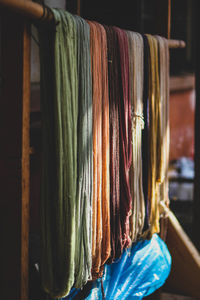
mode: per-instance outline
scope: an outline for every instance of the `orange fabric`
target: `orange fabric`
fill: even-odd
[[[92,275],[99,272],[100,261],[101,255],[101,249],[100,249],[102,237],[101,214],[101,196],[102,174],[102,116],[102,93],[100,76],[98,76],[99,69],[101,65],[101,54],[100,41],[96,25],[92,22],[88,22],[90,26],[90,39],[91,61],[92,74],[93,98],[93,156],[93,220],[92,229],[93,233],[92,235],[93,239],[92,246]]]
[[[103,265],[107,260],[110,256],[111,250],[110,223],[110,170],[109,165],[110,159],[109,154],[110,150],[109,143],[109,106],[108,75],[108,70],[107,47],[107,41],[106,32],[103,26],[99,24],[96,25],[99,29],[101,37],[102,63],[102,68],[101,72],[102,80],[102,224],[103,228],[102,245],[101,264]]]
[[[93,183],[93,229],[92,268],[92,275],[93,279],[102,276],[103,265],[109,257],[111,249],[110,242],[110,195],[109,172],[109,109],[108,86],[107,53],[107,47],[106,34],[103,26],[95,22],[88,21],[90,28],[91,61],[92,67],[93,102],[93,172],[94,176]]]

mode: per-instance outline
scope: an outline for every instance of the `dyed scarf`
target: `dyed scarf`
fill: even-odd
[[[118,43],[120,59],[119,64],[119,82],[120,102],[119,113],[120,135],[120,212],[122,232],[122,244],[124,248],[130,245],[131,241],[129,234],[129,218],[131,214],[132,204],[132,199],[130,189],[130,182],[129,175],[132,158],[132,143],[131,145],[132,137],[131,110],[130,92],[129,79],[129,66],[128,43],[128,39],[126,33],[121,28],[113,27],[117,34],[117,43]]]
[[[150,238],[153,233],[157,233],[160,231],[159,220],[160,215],[159,212],[159,206],[160,198],[159,183],[157,182],[158,166],[158,158],[160,151],[157,147],[158,145],[158,138],[160,129],[159,125],[160,115],[160,95],[159,84],[158,53],[158,46],[156,38],[150,35],[147,35],[149,45],[150,53],[150,60],[149,69],[150,67],[149,76],[149,149],[150,153],[149,160],[149,173],[148,177],[149,181],[149,191],[150,207],[149,224],[150,226],[148,234]]]
[[[76,15],[75,20],[77,28],[77,45],[78,79],[79,84],[78,105],[78,115],[77,138],[77,190],[76,199],[77,203],[76,210],[76,240],[75,263],[75,287],[81,287],[91,278],[92,258],[92,201],[93,179],[93,162],[92,145],[93,141],[92,126],[92,81],[91,74],[90,51],[90,29],[88,23]]]
[[[93,257],[92,274],[93,279],[102,276],[103,266],[109,257],[111,249],[110,242],[110,188],[109,165],[109,109],[108,86],[107,46],[106,33],[102,25],[95,22],[90,22],[89,20],[91,41],[91,56],[93,80],[93,133],[94,173],[94,184],[93,207],[96,207],[93,211],[93,249],[92,253]]]
[[[108,67],[107,46],[107,42],[106,31],[102,25],[98,24],[101,37],[102,73],[101,71],[102,83],[102,221],[103,231],[102,244],[101,263],[102,267],[104,265],[110,256],[111,250],[110,225],[110,155],[109,132],[109,102],[108,79]]]
[[[88,22],[90,27],[90,41],[91,63],[92,70],[93,104],[92,108],[93,110],[93,208],[92,243],[92,275],[93,279],[100,271],[101,257],[102,229],[102,84],[101,77],[98,75],[101,74],[101,67],[102,63],[101,59],[101,38],[99,34],[97,26],[94,22]]]
[[[163,202],[167,206],[169,205],[168,188],[168,176],[169,154],[169,49],[167,40],[164,38],[159,36],[155,36],[158,42],[159,56],[160,64],[159,62],[160,85],[160,116],[161,114],[160,123],[160,137],[158,142],[160,142],[160,162],[158,175],[157,177],[160,183],[160,205],[162,206]],[[162,215],[161,222],[161,235],[164,240],[166,236],[167,224],[167,220],[164,215]]]
[[[108,71],[109,93],[109,124],[110,132],[109,130],[110,141],[109,139],[110,145],[110,221],[111,243],[111,255],[109,261],[110,264],[115,258],[119,258],[121,255],[123,250],[122,241],[122,235],[120,213],[120,191],[119,152],[119,105],[120,101],[119,92],[119,64],[118,66],[119,58],[119,51],[117,45],[117,35],[115,30],[111,27],[105,26],[107,38],[108,60]]]
[[[41,220],[42,224],[41,229],[41,272],[42,284],[45,291],[49,293],[52,297],[61,297],[68,294],[74,282],[76,239],[75,235],[76,231],[76,220],[75,216],[76,208],[77,172],[77,133],[78,111],[78,86],[77,63],[77,53],[76,24],[72,15],[66,12],[52,9],[55,20],[59,23],[56,28],[42,31],[40,32],[41,82],[41,99],[43,120],[43,139],[42,182],[41,211]]]
[[[143,232],[147,231],[149,227],[149,218],[150,200],[148,191],[149,189],[148,185],[149,163],[149,97],[148,93],[149,89],[149,67],[150,51],[148,41],[146,35],[143,35],[144,51],[144,64],[143,62],[144,70],[144,78],[143,83],[144,81],[143,90],[143,108],[144,124],[144,128],[142,132],[142,156],[143,172],[142,170],[143,178],[143,188],[145,204],[145,216]]]
[[[143,45],[143,40],[141,35],[133,32],[127,31],[127,33],[129,44],[129,58],[130,56],[129,65],[131,94],[132,112],[132,137],[133,157],[130,175],[131,192],[133,203],[133,212],[130,218],[131,230],[131,237],[134,242],[142,233],[144,224],[145,212],[144,196],[143,192],[142,171],[142,129],[144,128],[143,111],[143,66],[144,60],[143,56],[144,52]]]
[[[41,82],[41,93],[43,124],[43,165],[41,211],[42,230],[41,235],[41,270],[42,284],[46,292],[57,298],[68,294],[72,286],[82,287],[91,276],[91,247],[92,243],[91,236],[92,206],[92,132],[92,109],[91,76],[89,44],[89,25],[81,19],[61,10],[52,10],[58,27],[40,32]]]

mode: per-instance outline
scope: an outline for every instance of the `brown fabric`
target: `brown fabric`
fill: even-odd
[[[105,26],[107,38],[108,64],[108,71],[109,93],[109,114],[110,154],[110,221],[111,243],[111,255],[109,259],[109,263],[110,263],[117,258],[122,254],[122,235],[120,215],[120,195],[119,162],[119,103],[120,99],[119,94],[119,63],[119,50],[117,46],[117,35],[115,30],[110,26]]]
[[[120,58],[119,77],[120,105],[119,114],[120,136],[120,210],[122,233],[122,243],[123,247],[127,247],[130,245],[131,241],[129,234],[129,218],[131,214],[132,204],[132,198],[130,190],[130,181],[129,176],[130,168],[132,160],[132,133],[131,110],[130,90],[129,81],[129,62],[128,43],[128,39],[125,31],[117,27],[113,27],[117,34],[117,39],[119,50]]]

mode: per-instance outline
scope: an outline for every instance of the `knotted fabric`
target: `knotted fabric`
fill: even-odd
[[[130,176],[131,192],[133,204],[133,212],[130,218],[131,230],[131,237],[133,241],[134,241],[141,236],[143,230],[145,214],[145,207],[143,189],[142,166],[142,131],[144,127],[143,110],[143,68],[144,60],[143,56],[144,52],[143,40],[142,36],[138,33],[127,31],[128,40],[129,44],[129,64],[131,100],[132,106],[132,137],[133,157],[131,167]]]
[[[167,40],[164,38],[159,36],[155,36],[158,42],[159,58],[160,90],[160,116],[161,114],[160,123],[160,136],[159,140],[160,144],[160,161],[159,170],[157,178],[160,182],[160,200],[161,206],[163,202],[167,206],[169,206],[168,187],[168,176],[169,154],[169,144],[170,140],[169,135],[169,49]],[[162,217],[161,230],[162,238],[165,239],[167,227],[167,220],[164,215]]]

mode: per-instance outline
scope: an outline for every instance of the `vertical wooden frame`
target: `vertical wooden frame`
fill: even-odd
[[[28,300],[28,281],[29,271],[28,267],[29,259],[29,250],[28,252],[29,244],[29,210],[30,188],[30,44],[30,24],[26,23],[24,24],[23,41],[23,74],[22,83],[23,87],[22,98],[22,158],[21,162],[22,174],[22,180],[21,184],[22,194],[22,206],[21,225],[22,223],[21,232],[21,300]]]
[[[195,113],[195,155],[194,159],[195,163],[195,169],[194,192],[194,196],[193,219],[193,239],[197,248],[200,252],[200,240],[199,236],[200,220],[200,139],[199,135],[200,125],[200,58],[199,54],[200,50],[199,29],[200,27],[199,8],[198,10],[199,5],[198,0],[194,0],[195,18],[195,94],[196,94]]]
[[[28,276],[29,212],[29,115],[30,83],[30,42],[29,25],[25,22],[24,18],[16,15],[5,9],[1,8],[0,12],[1,26],[1,75],[2,81],[0,92],[0,196],[0,226],[1,238],[0,255],[2,260],[1,265],[1,299],[28,300]]]

